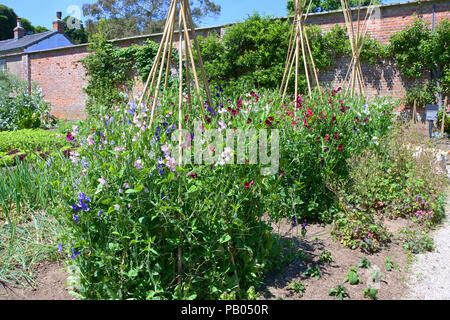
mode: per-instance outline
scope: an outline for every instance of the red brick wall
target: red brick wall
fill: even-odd
[[[37,53],[31,55],[30,63],[31,75],[31,79],[41,87],[46,100],[52,104],[52,108],[51,113],[58,118],[67,119],[81,119],[85,118],[84,108],[87,96],[82,89],[86,86],[85,75],[85,71],[79,60],[88,54],[86,46],[76,48],[72,48],[61,50],[45,51]]]
[[[85,77],[85,71],[79,61],[88,54],[86,45],[67,48],[29,53],[29,67],[31,80],[38,83],[49,102],[53,105],[52,114],[59,118],[68,119],[80,119],[85,117],[84,109],[86,98],[83,88],[86,84]],[[369,26],[369,34],[374,38],[384,43],[388,42],[391,35],[403,29],[414,20],[416,16],[422,18],[431,25],[433,13],[433,5],[435,5],[435,20],[436,24],[445,17],[450,18],[450,1],[435,0],[422,3],[412,3],[382,6],[375,10],[375,17],[379,17]],[[391,95],[395,97],[403,97],[411,83],[401,77],[398,70],[392,62],[386,62],[373,66],[363,64],[363,72],[366,80],[367,92],[370,96],[379,95]],[[345,57],[337,60],[334,66],[320,73],[320,80],[339,85],[343,85],[342,80],[346,74],[349,58]],[[328,30],[336,24],[344,25],[344,18],[341,11],[324,14],[310,14],[307,20],[307,24],[317,24],[325,30]],[[134,43],[141,44],[146,37],[135,37],[137,38],[119,40],[115,43],[123,48]],[[221,27],[200,30],[200,35],[209,32],[222,32]],[[160,41],[161,35],[155,35],[150,38],[155,41]],[[353,11],[353,21],[357,20],[357,12]],[[361,11],[361,18],[365,16],[365,11]]]

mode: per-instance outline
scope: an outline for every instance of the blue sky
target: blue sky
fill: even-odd
[[[84,3],[95,3],[96,0],[8,0],[0,0],[0,3],[14,9],[16,14],[29,20],[35,26],[39,25],[51,29],[57,11],[63,11],[63,17],[69,15],[76,16],[78,11],[81,16],[82,20],[84,20],[82,15],[81,8]],[[285,16],[287,13],[286,4],[287,0],[215,0],[222,8],[221,14],[217,17],[204,19],[200,26],[203,27],[225,24],[244,20],[248,15],[252,15],[255,9],[261,14],[276,16],[274,17]],[[384,0],[383,3],[402,2],[406,2],[406,0]]]

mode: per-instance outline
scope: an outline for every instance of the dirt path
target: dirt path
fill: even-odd
[[[450,207],[450,187],[447,192],[447,200],[446,209],[447,219],[439,229],[434,232],[433,236],[435,244],[435,249],[433,252],[417,255],[417,261],[412,264],[410,270],[411,274],[408,283],[409,288],[405,294],[404,299],[437,300],[450,300],[450,223],[449,219]]]
[[[63,271],[63,266],[61,263],[53,262],[42,262],[37,265],[35,272],[37,280],[36,288],[27,287],[23,289],[8,285],[0,281],[0,300],[74,300],[74,296],[70,295],[65,285],[68,274]]]

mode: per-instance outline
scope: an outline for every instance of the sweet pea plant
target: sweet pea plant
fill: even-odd
[[[274,182],[277,192],[272,193],[270,204],[275,203],[277,209],[271,210],[271,214],[275,219],[287,217],[301,219],[306,218],[329,222],[332,218],[334,210],[334,200],[332,192],[326,187],[329,180],[346,178],[348,174],[346,163],[348,159],[368,148],[379,149],[377,138],[386,134],[391,126],[393,117],[393,104],[386,100],[373,101],[367,104],[361,99],[346,97],[339,87],[337,90],[325,90],[322,100],[317,92],[310,98],[300,97],[293,103],[282,105],[273,117],[278,120],[281,132],[280,163],[280,168],[283,179]]]
[[[93,127],[84,129],[88,132],[82,146],[71,158],[71,164],[79,174],[72,187],[64,190],[65,207],[61,208],[67,227],[67,233],[61,246],[68,254],[79,278],[78,294],[87,299],[111,298],[116,299],[165,299],[218,298],[225,292],[237,291],[242,298],[251,284],[257,283],[275,251],[276,245],[271,235],[271,228],[264,222],[263,183],[259,165],[221,165],[220,160],[215,163],[202,165],[177,165],[174,155],[179,150],[170,143],[177,125],[177,118],[172,111],[173,97],[167,94],[158,101],[153,128],[149,128],[151,108],[125,100],[119,104],[113,113],[104,115],[102,120]],[[242,102],[225,101],[225,107],[218,97],[219,110],[206,107],[208,114],[204,119],[204,130],[226,118],[218,116],[226,112],[227,124],[232,127],[238,123],[233,117]],[[193,136],[189,136],[182,148],[187,148]],[[192,114],[201,114],[200,109],[195,107]],[[230,155],[220,155],[234,158],[234,153]]]
[[[113,109],[103,109],[100,120],[90,120],[74,132],[80,147],[70,153],[66,161],[74,174],[72,184],[66,184],[62,190],[63,205],[59,208],[67,230],[58,249],[66,252],[79,283],[75,291],[84,299],[217,299],[227,293],[245,299],[249,288],[258,284],[281,250],[279,242],[272,237],[270,222],[284,218],[297,222],[304,218],[331,219],[332,197],[325,184],[329,176],[344,177],[347,173],[344,164],[349,157],[367,147],[377,148],[376,137],[383,135],[390,125],[392,106],[386,102],[366,104],[361,100],[348,98],[339,90],[327,90],[323,104],[317,93],[310,99],[299,97],[294,103],[283,105],[276,94],[255,92],[225,98],[221,89],[217,87],[214,102],[209,104],[184,96],[181,138],[179,128],[179,115],[176,110],[178,93],[168,91],[159,98],[155,109],[129,100],[125,94]],[[255,145],[253,138],[244,139],[243,154],[227,144],[241,130],[254,130],[258,142],[266,139],[272,144],[270,164],[279,171],[263,174],[269,163],[263,161],[266,147],[259,145],[259,163],[250,151]],[[213,129],[226,135],[226,139],[212,144],[207,135]],[[189,151],[194,151],[194,158],[199,157],[198,142],[202,156],[210,155],[210,161],[192,164]],[[273,148],[277,136],[274,132],[280,132],[280,149]],[[180,152],[184,155],[181,164],[176,158]],[[272,135],[261,137],[265,131],[273,131]],[[70,131],[66,137],[73,137]]]

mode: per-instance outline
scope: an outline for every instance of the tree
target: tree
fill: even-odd
[[[35,34],[35,28],[31,23],[30,21],[24,18],[22,18],[21,22],[21,26],[25,29],[25,33],[26,35]]]
[[[38,26],[34,28],[34,30],[36,34],[46,32],[50,30],[45,27],[41,26]]]
[[[14,36],[13,30],[17,24],[17,16],[13,9],[7,7],[3,5],[0,5],[0,40],[5,40],[13,38]]]
[[[98,0],[94,4],[83,4],[83,12],[84,16],[89,18],[86,21],[86,29],[89,35],[91,36],[98,31],[98,22],[104,19],[104,32],[108,39],[119,38],[148,33],[160,32],[163,30],[164,24],[170,5],[170,0]],[[220,13],[221,7],[210,0],[195,0],[195,3],[191,1],[192,14],[195,22],[199,22],[204,17]]]
[[[3,5],[0,5],[0,41],[3,40],[11,39],[15,36],[13,31],[17,24],[17,15],[14,10]],[[47,28],[39,26],[35,28],[28,19],[22,18],[21,24],[24,29],[26,34],[34,34],[49,31]]]
[[[341,0],[312,0],[311,12],[321,12],[340,9],[342,8],[341,4]],[[287,8],[290,15],[294,14],[294,0],[288,0],[287,4]],[[350,0],[350,7],[357,7],[360,0]],[[361,0],[361,6],[366,6],[370,5],[371,0]],[[375,0],[373,4],[380,4],[382,0]]]
[[[68,16],[63,19],[64,23],[65,35],[70,39],[73,44],[80,44],[87,43],[88,41],[88,33],[87,33],[81,20],[71,16]]]

